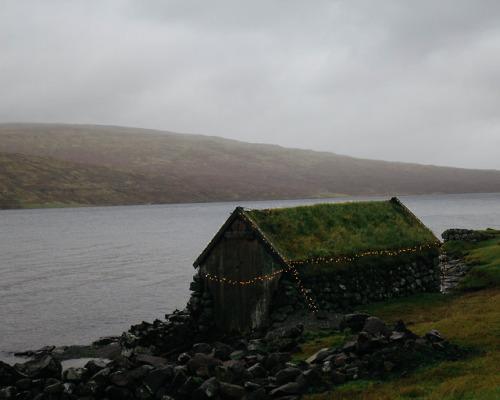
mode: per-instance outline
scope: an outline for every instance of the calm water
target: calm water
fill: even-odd
[[[165,313],[184,307],[189,297],[188,285],[194,273],[193,262],[236,206],[240,205],[252,208],[262,208],[347,200],[315,200],[218,203],[24,210],[0,210],[0,359],[9,360],[9,352],[36,349],[46,345],[87,344],[104,335],[118,335],[132,324],[164,317]],[[424,196],[403,196],[399,198],[439,237],[445,229],[453,227],[484,229],[488,227],[500,229],[500,194],[488,194]]]

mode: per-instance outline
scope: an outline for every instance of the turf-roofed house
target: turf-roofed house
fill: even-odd
[[[238,206],[194,263],[198,271],[194,281],[195,292],[187,306],[212,317],[216,327],[226,331],[248,331],[261,328],[285,318],[300,307],[308,307],[313,311],[342,311],[354,305],[408,295],[418,292],[437,292],[440,286],[439,247],[441,243],[429,229],[405,206],[396,198],[385,201],[326,203],[288,208],[248,210]]]

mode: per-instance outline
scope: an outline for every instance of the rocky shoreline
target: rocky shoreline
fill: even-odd
[[[268,329],[242,336],[233,335],[217,332],[213,326],[213,307],[211,297],[200,289],[200,276],[196,274],[190,288],[193,293],[186,309],[165,315],[165,319],[134,325],[119,337],[104,337],[87,346],[48,346],[38,350],[16,353],[15,356],[29,358],[26,362],[11,365],[0,361],[0,400],[22,399],[76,399],[95,400],[99,399],[180,400],[232,400],[299,399],[303,394],[327,391],[349,381],[361,379],[378,380],[405,375],[423,365],[444,360],[458,360],[471,355],[467,351],[449,343],[436,330],[431,330],[421,337],[410,331],[401,319],[394,327],[389,327],[377,318],[364,313],[340,314],[325,309],[314,314],[308,309],[284,304],[276,311]],[[301,345],[307,341],[307,332],[322,331],[326,335],[347,330],[352,333],[352,340],[339,348],[325,348],[305,359],[300,357]],[[443,258],[441,267],[443,274],[441,291],[449,291],[471,269],[460,260]],[[454,229],[443,233],[444,240],[482,240],[470,231]]]
[[[162,340],[169,340],[169,331],[191,331],[193,320],[187,311],[175,311],[164,321],[135,325],[119,338],[107,338],[87,346],[47,347],[35,352],[25,353],[34,359],[12,366],[0,362],[0,399],[158,399],[162,400],[239,399],[255,400],[274,399],[299,399],[303,393],[329,391],[335,386],[352,380],[365,379],[381,380],[394,375],[403,375],[428,362],[463,358],[467,353],[456,346],[450,344],[435,331],[430,331],[423,337],[413,334],[401,320],[392,329],[378,319],[366,314],[326,314],[301,319],[306,323],[307,329],[323,329],[331,333],[349,329],[354,333],[353,340],[336,349],[322,349],[307,359],[294,358],[303,342],[304,325],[294,323],[302,318],[299,314],[280,327],[247,336],[221,335],[205,336],[205,341],[199,341],[196,330],[184,337],[179,346],[161,354],[167,345],[160,345]],[[91,359],[82,367],[69,367],[63,371],[61,362],[77,356],[104,358],[108,360]],[[158,351],[152,351],[151,341],[156,341]]]

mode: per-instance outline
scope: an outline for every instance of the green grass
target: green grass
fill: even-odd
[[[471,271],[462,281],[456,290],[461,291],[470,291],[496,287],[500,286],[500,236],[497,231],[491,229],[479,232],[486,240],[473,244],[465,244],[461,251],[458,247],[460,243],[449,242],[445,244],[445,249],[448,253],[455,254],[460,253],[464,255],[466,263],[475,267]]]
[[[500,269],[500,231],[486,231],[490,237],[487,241],[470,244],[462,242],[451,242],[446,246],[450,252],[463,254],[468,261],[475,264],[472,270],[473,277],[476,270],[483,271],[492,283],[482,282],[481,289],[476,285],[470,285],[467,279],[454,292],[446,294],[420,294],[406,298],[362,306],[358,310],[367,312],[378,317],[390,325],[402,318],[407,324],[407,328],[422,336],[430,329],[436,329],[448,340],[464,348],[475,349],[477,356],[472,359],[450,362],[446,361],[425,366],[402,378],[395,378],[380,382],[363,380],[336,387],[331,391],[305,397],[310,400],[370,399],[391,400],[407,400],[411,399],[434,400],[463,400],[467,399],[488,400],[500,400],[500,286],[496,280]],[[325,343],[336,341],[327,336],[322,338]]]
[[[371,251],[405,249],[424,244],[432,244],[439,242],[432,232],[422,224],[395,201],[387,201],[354,202],[331,204],[317,204],[310,206],[247,211],[246,214],[258,224],[266,235],[288,260],[296,261],[319,257],[336,257],[357,255]]]

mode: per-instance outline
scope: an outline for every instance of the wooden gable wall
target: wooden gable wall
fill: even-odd
[[[222,234],[200,266],[200,272],[206,276],[205,283],[212,296],[214,304],[214,315],[216,327],[225,331],[237,331],[242,332],[254,330],[267,325],[269,318],[269,311],[274,291],[277,290],[281,267],[273,258],[260,240],[241,218],[237,217]]]

